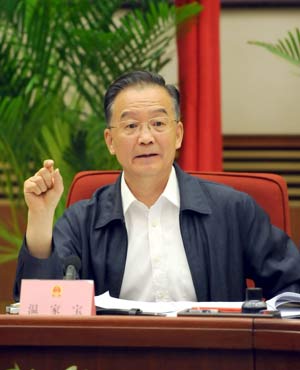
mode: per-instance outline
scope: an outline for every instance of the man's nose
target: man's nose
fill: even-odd
[[[152,132],[150,124],[148,122],[144,122],[146,123],[142,124],[138,133],[139,137],[139,143],[143,143],[146,144],[150,143],[154,141],[153,132]]]

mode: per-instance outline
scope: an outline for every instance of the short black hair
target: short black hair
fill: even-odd
[[[165,79],[160,75],[156,73],[151,72],[142,70],[138,70],[125,73],[116,79],[108,88],[104,97],[104,112],[108,128],[112,113],[112,106],[115,99],[119,93],[128,87],[140,85],[157,85],[163,87],[169,94],[173,101],[176,120],[180,120],[180,95],[178,89],[174,85],[170,85],[166,84]]]

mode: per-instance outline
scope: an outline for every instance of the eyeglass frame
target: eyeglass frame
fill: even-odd
[[[130,133],[124,133],[128,136],[131,136],[138,133],[146,122],[147,126],[147,127],[149,131],[159,134],[166,132],[165,128],[162,131],[156,130],[154,126],[152,126],[150,122],[153,120],[159,121],[159,119],[165,119],[169,120],[165,127],[169,125],[169,123],[174,122],[176,122],[176,124],[181,121],[178,119],[171,119],[168,117],[156,117],[143,121],[136,121],[132,120],[124,121],[120,121],[119,124],[120,124],[128,122],[128,125],[133,124],[137,124],[136,130],[134,132]],[[123,128],[125,132],[126,127],[109,125],[108,129],[113,129],[113,128],[117,129],[121,129]]]

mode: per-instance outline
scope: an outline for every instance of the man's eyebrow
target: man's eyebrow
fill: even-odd
[[[167,115],[168,113],[166,109],[164,108],[160,108],[152,110],[148,113],[154,114],[153,113],[155,114],[158,113],[163,113]]]
[[[122,120],[128,117],[134,116],[136,113],[137,112],[133,111],[126,110],[122,112],[120,119]],[[153,115],[152,114],[162,113],[168,115],[168,113],[166,109],[164,108],[158,108],[156,109],[151,110],[150,109],[149,114]]]
[[[129,116],[131,116],[135,114],[133,111],[126,111],[122,112],[122,113],[120,117],[121,120]]]

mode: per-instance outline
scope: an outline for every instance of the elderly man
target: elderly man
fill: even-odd
[[[23,245],[20,252],[14,294],[18,298],[21,278],[63,278],[63,262],[67,256],[76,255],[81,261],[80,279],[94,279],[97,296],[108,290],[112,296],[134,300],[157,301],[181,300],[198,301],[240,301],[244,299],[246,277],[253,279],[258,287],[263,287],[264,297],[269,298],[283,291],[300,291],[300,256],[296,247],[285,233],[270,224],[268,217],[251,197],[226,186],[192,177],[181,170],[174,160],[183,138],[183,125],[180,119],[178,90],[173,86],[167,85],[161,76],[145,71],[135,71],[121,76],[108,87],[104,102],[107,125],[104,135],[107,146],[111,154],[116,156],[123,170],[115,184],[98,189],[90,200],[83,200],[68,208],[52,230],[54,212],[63,191],[63,179],[51,160],[46,160],[42,168],[32,177],[25,181],[24,194],[28,209],[28,223]]]

